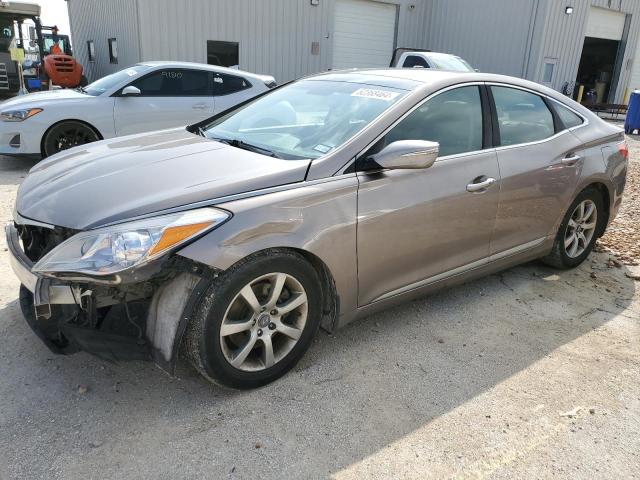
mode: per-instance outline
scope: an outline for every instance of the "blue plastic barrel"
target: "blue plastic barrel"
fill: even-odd
[[[636,90],[632,92],[629,100],[627,113],[624,126],[626,134],[631,134],[635,130],[640,130],[640,90]]]

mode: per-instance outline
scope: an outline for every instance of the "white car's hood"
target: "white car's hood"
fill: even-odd
[[[60,102],[75,101],[82,101],[93,97],[72,89],[59,89],[57,90],[39,92],[35,92],[20,96],[15,97],[0,103],[0,110],[4,111],[10,109],[38,107],[40,108],[50,104],[59,104]]]

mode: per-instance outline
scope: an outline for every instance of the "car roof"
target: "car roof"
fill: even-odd
[[[274,78],[272,76],[253,73],[242,70],[224,67],[216,65],[212,65],[193,62],[173,61],[144,61],[137,64],[153,67],[186,68],[205,70],[234,75],[238,75],[261,80],[270,80]]]
[[[479,72],[463,72],[418,68],[388,68],[386,69],[354,69],[321,73],[306,78],[310,80],[324,80],[359,83],[384,87],[415,91],[417,95],[427,95],[431,93],[457,84],[481,82],[503,84],[528,89],[554,99],[559,102],[570,106],[585,116],[592,117],[592,112],[563,94],[541,84],[520,78],[504,75]]]
[[[410,90],[426,87],[431,87],[435,90],[460,83],[473,82],[504,83],[535,90],[541,93],[556,98],[562,94],[540,84],[519,78],[504,75],[479,72],[464,72],[419,68],[388,68],[386,69],[354,69],[328,72],[307,77],[309,79],[320,79],[370,84]]]

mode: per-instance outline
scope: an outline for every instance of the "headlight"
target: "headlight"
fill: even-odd
[[[166,253],[193,238],[220,225],[230,217],[229,213],[213,208],[204,208],[185,212],[155,217],[76,234],[52,250],[33,267],[33,271],[45,274],[66,272],[83,273],[91,275],[110,275],[145,263]]]
[[[43,110],[39,108],[32,108],[30,109],[12,110],[8,111],[4,111],[0,113],[0,117],[2,121],[11,122],[20,122],[25,120],[41,112]]]

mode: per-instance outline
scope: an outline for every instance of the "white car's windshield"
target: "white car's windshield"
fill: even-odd
[[[97,96],[128,80],[132,80],[140,74],[149,70],[151,67],[144,65],[135,65],[135,66],[113,73],[93,82],[82,89],[82,92],[93,96]]]
[[[438,69],[450,71],[471,72],[476,71],[464,60],[462,58],[451,55],[430,55],[429,58],[430,62]]]
[[[330,152],[343,144],[406,94],[406,90],[355,83],[320,80],[305,80],[283,87],[241,108],[219,118],[200,130],[204,136],[236,146],[286,159],[315,159]]]

